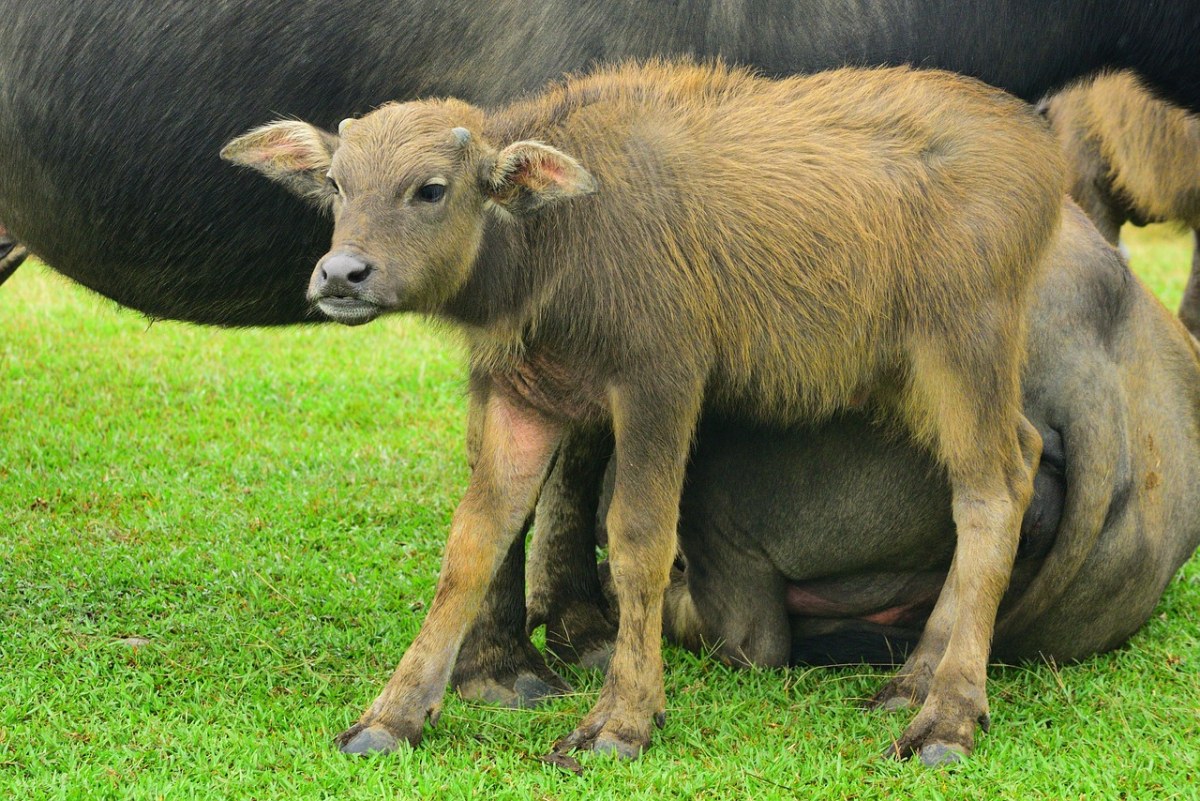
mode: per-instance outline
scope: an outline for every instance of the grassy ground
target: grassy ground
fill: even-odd
[[[535,760],[590,706],[600,683],[596,675],[570,674],[580,693],[536,711],[506,711],[449,699],[442,722],[418,751],[364,761],[336,754],[329,741],[373,698],[416,631],[432,592],[448,517],[464,485],[462,352],[442,333],[412,320],[388,320],[363,328],[224,332],[142,320],[35,267],[25,267],[0,295],[0,798],[442,798],[585,799],[902,798],[1197,798],[1200,793],[1200,566],[1195,559],[1169,588],[1156,614],[1126,649],[1073,667],[1036,666],[992,671],[993,729],[968,764],[949,772],[872,759],[903,727],[907,718],[864,714],[855,704],[883,682],[885,673],[859,669],[770,672],[737,671],[668,648],[669,723],[645,758],[630,764],[582,757],[588,770],[579,778]],[[1172,306],[1188,264],[1188,242],[1154,230],[1133,239],[1134,263]]]

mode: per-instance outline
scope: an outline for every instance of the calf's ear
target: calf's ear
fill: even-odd
[[[485,190],[491,200],[515,214],[529,213],[549,204],[593,193],[598,189],[596,180],[578,161],[553,147],[534,141],[519,141],[504,148],[496,157],[496,163],[485,180]]]
[[[326,178],[333,154],[339,143],[337,136],[308,124],[292,120],[280,120],[257,128],[228,142],[220,152],[221,158],[236,164],[252,168],[304,198],[322,205],[330,199],[332,191]]]

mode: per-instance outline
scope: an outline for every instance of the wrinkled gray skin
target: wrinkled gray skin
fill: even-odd
[[[1045,447],[1012,581],[999,615],[993,657],[1004,662],[1036,658],[1074,661],[1119,646],[1145,622],[1174,573],[1200,543],[1200,354],[1195,340],[1136,278],[1073,203],[1068,205],[1062,233],[1037,290],[1023,390],[1025,414],[1041,432]],[[947,571],[954,544],[948,485],[929,456],[851,413],[816,428],[788,431],[756,430],[728,421],[709,419],[700,428],[681,505],[680,548],[687,569],[678,571],[667,594],[666,635],[691,649],[707,643],[732,664],[896,663],[917,639]],[[561,455],[537,510],[538,527],[529,556],[529,626],[547,623],[548,649],[563,660],[603,665],[617,619],[595,570],[595,532],[604,460],[612,446],[601,433],[580,439]],[[528,704],[565,686],[527,642],[520,607],[499,590],[489,596],[489,605],[459,658],[455,681],[463,695],[511,704]],[[519,581],[523,556],[517,544],[496,586]],[[1025,592],[1040,572],[1039,593]]]

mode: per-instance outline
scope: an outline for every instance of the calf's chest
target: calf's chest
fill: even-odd
[[[597,371],[586,366],[571,364],[546,353],[528,353],[487,371],[493,391],[501,393],[510,400],[534,408],[548,417],[566,422],[592,424],[606,421],[610,418],[606,381],[599,376]]]

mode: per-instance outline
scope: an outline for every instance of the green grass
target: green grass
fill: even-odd
[[[1157,613],[1126,649],[1073,667],[1035,666],[992,670],[993,734],[981,738],[976,757],[955,771],[935,771],[874,759],[908,718],[863,713],[857,706],[887,675],[870,670],[736,671],[672,648],[667,651],[668,724],[644,758],[632,764],[585,756],[581,778],[535,760],[591,705],[600,678],[573,672],[580,693],[533,712],[501,710],[448,698],[442,722],[418,751],[358,760],[337,754],[330,741],[375,695],[416,631],[432,592],[449,514],[465,484],[463,357],[447,334],[412,320],[387,320],[362,328],[220,331],[142,320],[36,267],[24,267],[0,294],[0,798],[337,798],[688,799],[853,798],[1197,798],[1200,793],[1200,566],[1195,559],[1169,587]],[[1173,306],[1188,265],[1186,240],[1153,231],[1133,238],[1134,262]],[[118,641],[132,635],[151,641],[136,651]]]

